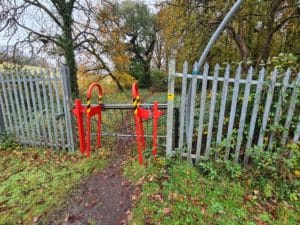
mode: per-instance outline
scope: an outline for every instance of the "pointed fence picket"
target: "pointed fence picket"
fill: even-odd
[[[215,67],[213,80],[213,84],[211,92],[211,100],[209,114],[209,122],[208,126],[207,137],[205,153],[205,157],[206,159],[208,158],[210,153],[211,141],[213,133],[212,134],[213,128],[213,124],[215,113],[214,115],[216,105],[217,91],[218,80],[217,79],[219,74],[220,66],[217,64]]]
[[[224,159],[227,160],[228,160],[230,152],[231,142],[231,138],[232,138],[234,122],[236,114],[237,104],[239,89],[240,82],[239,84],[239,82],[241,74],[241,66],[239,66],[237,70],[235,78],[234,87],[231,105],[230,116],[228,129],[226,142],[226,146]]]
[[[295,79],[295,74],[290,70],[284,72],[274,69],[271,73],[262,67],[257,75],[251,66],[246,75],[241,66],[238,66],[234,75],[230,75],[230,64],[223,69],[217,64],[211,72],[207,63],[202,69],[194,66],[192,74],[188,74],[188,65],[186,61],[183,66],[183,73],[169,73],[169,81],[171,76],[173,84],[175,78],[182,79],[181,88],[180,116],[179,137],[179,146],[180,150],[187,148],[187,153],[181,153],[189,161],[197,164],[201,160],[209,160],[212,154],[217,158],[221,157],[225,160],[234,160],[236,163],[241,162],[246,165],[251,157],[251,150],[255,147],[271,150],[275,147],[286,144],[288,139],[291,142],[298,142],[300,137],[300,103],[299,99],[300,95],[300,72]],[[175,64],[170,70],[175,71]],[[283,78],[276,82],[277,77]],[[294,81],[290,82],[292,77]]]
[[[297,143],[299,141],[300,137],[300,116],[297,117],[299,117],[298,121],[299,121],[297,125],[296,131],[293,139],[294,143]]]
[[[5,105],[6,112],[10,112],[10,110],[9,106],[10,106],[7,95],[7,91],[6,91],[7,89],[5,84],[6,74],[2,73],[1,72],[1,76],[2,92],[4,97],[4,101],[3,105]],[[11,116],[12,115],[4,113],[4,117],[8,117],[7,118],[9,122],[8,126],[5,128],[11,132],[13,132],[13,128]]]
[[[222,91],[221,100],[220,99],[221,105],[219,115],[218,128],[217,132],[217,136],[216,145],[219,146],[220,146],[222,140],[222,136],[224,121],[225,110],[227,98],[228,89],[229,75],[230,71],[230,67],[231,66],[227,65],[224,77],[223,87]],[[217,151],[215,155],[217,159],[218,157],[218,153]]]
[[[291,70],[288,69],[283,79],[283,84],[280,93],[278,101],[276,106],[276,110],[273,125],[273,127],[277,127],[275,126],[279,125],[279,121],[282,113],[282,104],[285,98],[286,92],[288,85],[289,79],[291,74]],[[271,150],[273,147],[273,141],[275,133],[276,132],[272,131],[270,136],[269,141],[268,149]]]
[[[190,104],[189,117],[188,134],[187,146],[188,152],[188,159],[191,163],[192,159],[191,157],[192,153],[193,135],[194,121],[195,109],[196,93],[197,85],[197,81],[195,73],[198,71],[197,66],[197,65],[195,62],[193,69],[194,72],[193,73],[194,75],[192,79],[191,88],[191,97]]]
[[[260,129],[258,143],[256,144],[260,147],[262,147],[263,146],[264,138],[267,126],[269,115],[272,103],[275,84],[278,71],[275,69],[272,74],[271,81],[268,89],[267,96],[265,104],[263,116],[262,120],[262,124]]]
[[[250,127],[247,140],[245,154],[244,160],[243,162],[245,166],[248,162],[249,158],[249,154],[248,152],[249,150],[252,146],[253,137],[257,120],[258,112],[261,98],[261,94],[263,87],[264,80],[265,70],[266,69],[262,68],[259,73],[259,78],[258,83],[256,89],[254,100],[252,113],[251,114]]]
[[[198,129],[198,133],[196,151],[196,163],[198,163],[200,159],[200,156],[202,144],[203,125],[204,118],[204,114],[206,105],[207,87],[207,82],[209,66],[208,64],[205,64],[204,69],[204,77],[202,81],[201,95],[200,104],[199,124]]]
[[[290,105],[289,106],[286,120],[284,126],[284,131],[282,136],[281,145],[287,144],[286,143],[287,139],[289,131],[289,130],[293,117],[296,107],[297,101],[297,99],[299,104],[299,98],[298,100],[299,95],[300,79],[300,73],[299,73],[296,80],[295,81],[293,87],[294,85],[293,91],[291,97]]]
[[[47,70],[33,71],[26,70],[16,71],[4,71],[0,70],[0,123],[0,135],[7,134],[12,136],[21,143],[32,146],[42,146],[53,149],[63,149],[74,150],[73,129],[71,111],[72,107],[70,103],[71,98],[69,82],[67,70],[60,70],[60,72]]]
[[[188,64],[186,61],[183,66],[183,70],[182,87],[180,109],[180,117],[179,140],[178,148],[182,150],[183,149],[184,139],[184,134],[185,128],[184,123],[185,119],[186,107],[186,96],[187,82],[187,78],[186,76],[188,72]]]
[[[244,128],[245,124],[247,109],[249,100],[249,96],[250,92],[251,84],[253,73],[253,69],[254,68],[250,67],[247,78],[247,83],[246,83],[244,95],[242,101],[243,99],[242,109],[239,124],[238,132],[237,137],[237,141],[235,151],[235,162],[239,162],[238,161],[240,153],[240,150],[242,142]]]

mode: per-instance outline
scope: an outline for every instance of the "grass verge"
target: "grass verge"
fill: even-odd
[[[299,224],[300,220],[299,215],[299,206],[292,205],[286,202],[278,202],[274,200],[264,200],[260,199],[260,193],[255,190],[250,190],[245,186],[239,183],[230,181],[224,178],[220,181],[214,181],[205,176],[201,175],[198,170],[187,163],[178,161],[167,163],[160,159],[156,161],[150,160],[146,166],[140,167],[136,160],[128,161],[125,165],[124,174],[142,190],[140,195],[132,198],[137,200],[129,216],[129,224],[173,224],[226,225],[236,225],[240,224],[251,225],[292,225]]]
[[[61,204],[70,193],[73,188],[79,183],[81,179],[96,170],[100,170],[106,166],[108,153],[103,150],[95,151],[89,159],[76,153],[58,152],[46,150],[28,149],[21,149],[17,147],[18,150],[1,150],[0,155],[0,224],[33,224],[39,221],[55,208]]]

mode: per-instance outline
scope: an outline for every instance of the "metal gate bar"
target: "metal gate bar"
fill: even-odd
[[[131,141],[135,142],[136,135],[134,122],[133,111],[134,109],[132,104],[102,104],[102,127],[101,136],[106,138],[111,137],[115,138],[119,140],[121,139],[124,141]],[[165,147],[166,137],[167,132],[166,127],[167,113],[159,119],[159,128],[158,137],[160,145]],[[173,138],[175,147],[177,147],[178,143],[179,115],[179,109],[175,107],[174,112],[174,131],[173,133],[175,137]],[[150,147],[150,143],[152,139],[152,119],[145,121],[144,120],[145,137]],[[94,144],[97,132],[96,127],[96,120],[92,120],[91,127],[92,144]],[[158,108],[166,113],[167,108],[167,104],[159,104]],[[153,106],[153,104],[141,104],[140,106],[146,109],[150,110]],[[102,139],[104,142],[105,144],[105,139]]]

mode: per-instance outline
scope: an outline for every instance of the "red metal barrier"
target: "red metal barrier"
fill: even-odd
[[[90,156],[91,146],[91,118],[97,115],[98,120],[97,123],[97,141],[96,146],[99,147],[101,146],[101,115],[102,107],[101,109],[102,97],[102,89],[100,85],[96,83],[90,84],[87,94],[87,106],[82,106],[81,100],[77,99],[75,101],[75,107],[73,110],[74,115],[77,117],[77,122],[79,139],[80,143],[80,152],[88,157]],[[152,153],[155,157],[157,153],[158,141],[157,142],[158,135],[158,120],[160,116],[164,114],[163,112],[158,109],[158,103],[159,102],[155,101],[152,110],[145,109],[140,107],[140,99],[138,87],[136,81],[132,86],[132,94],[133,100],[134,116],[136,131],[137,142],[139,162],[141,164],[143,164],[143,152],[146,147],[145,137],[143,125],[143,121],[153,118],[153,121]],[[95,87],[98,91],[98,106],[91,106],[91,102],[92,92]],[[84,128],[84,115],[86,112],[86,133]],[[85,133],[87,138],[85,140]]]
[[[90,85],[87,93],[87,111],[86,109],[87,114],[87,118],[86,122],[87,126],[87,131],[86,150],[86,154],[88,158],[90,155],[90,147],[91,143],[90,137],[91,133],[90,128],[91,130],[91,118],[96,115],[98,116],[97,127],[97,142],[96,147],[100,147],[101,145],[101,113],[102,93],[102,89],[100,85],[96,83],[94,83]],[[94,106],[94,107],[91,106],[91,102],[92,92],[94,88],[97,88],[98,92],[98,106]]]
[[[138,88],[138,86],[136,82],[132,85],[132,93],[134,112],[134,117],[136,129],[137,145],[138,149],[138,153],[139,163],[142,164],[143,162],[143,158],[142,154],[146,146],[145,145],[145,140],[143,128],[142,119],[138,114],[140,106],[140,98]]]
[[[76,99],[75,102],[75,109],[74,107],[73,112],[77,119],[78,134],[79,138],[80,148],[80,152],[83,154],[85,151],[85,137],[84,139],[85,133],[84,128],[83,117],[83,113],[85,113],[86,109],[86,107],[83,107],[81,101],[82,100]]]
[[[87,93],[87,106],[82,106],[81,100],[77,99],[75,101],[75,107],[73,110],[73,112],[77,119],[77,123],[79,139],[80,147],[80,151],[83,155],[85,153],[87,157],[90,157],[91,142],[90,138],[91,132],[91,118],[96,115],[98,116],[97,127],[97,142],[96,146],[99,147],[101,146],[101,113],[102,93],[102,89],[100,85],[96,83],[94,83],[90,85],[90,86]],[[91,102],[92,92],[94,88],[97,88],[98,92],[98,105],[96,106],[91,106]],[[84,116],[83,116],[86,112],[86,133],[85,133],[84,124]],[[86,134],[86,138],[85,140],[85,135]]]
[[[139,93],[138,86],[136,82],[134,82],[132,86],[133,108],[134,106],[134,117],[136,129],[137,143],[138,151],[139,163],[143,165],[143,152],[146,148],[143,124],[142,122],[151,118],[153,118],[153,135],[152,139],[153,145],[152,153],[155,157],[157,153],[157,148],[158,124],[158,120],[160,116],[164,114],[162,111],[158,110],[158,102],[156,101],[155,100],[154,105],[151,110],[147,110],[140,107],[140,98]]]

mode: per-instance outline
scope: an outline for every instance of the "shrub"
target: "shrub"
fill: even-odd
[[[252,160],[248,167],[242,168],[240,164],[235,163],[231,161],[225,161],[218,159],[207,161],[202,161],[198,166],[201,172],[206,175],[211,179],[216,180],[226,179],[240,181],[250,186],[251,190],[259,190],[263,198],[274,198],[280,200],[286,200],[295,201],[299,199],[300,195],[299,191],[300,189],[300,182],[297,174],[299,170],[300,160],[300,147],[296,144],[287,144],[284,148],[278,149],[275,151],[265,151],[260,148],[256,147],[249,151]]]
[[[152,88],[155,90],[161,91],[165,91],[167,90],[168,78],[161,70],[155,68],[151,70],[151,72]]]
[[[275,197],[282,200],[282,199],[297,200],[300,196],[299,190],[300,186],[300,182],[296,175],[296,171],[299,169],[300,153],[300,147],[296,144],[287,144],[285,148],[277,149],[277,151],[265,151],[259,148],[254,148],[250,153],[252,160],[252,164],[249,168],[247,172],[247,176],[251,178],[251,186],[257,187],[264,193],[265,197]]]

